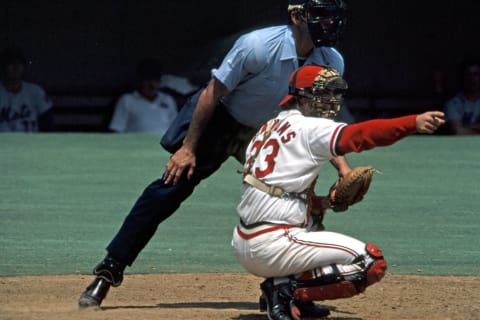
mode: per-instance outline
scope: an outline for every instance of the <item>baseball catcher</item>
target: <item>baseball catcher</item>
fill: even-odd
[[[367,287],[381,281],[387,269],[387,263],[380,248],[375,244],[361,241],[343,234],[327,231],[319,231],[311,228],[311,217],[328,209],[342,211],[361,200],[369,186],[375,169],[371,167],[359,167],[332,186],[328,196],[315,196],[312,191],[323,165],[337,155],[364,151],[377,147],[390,145],[403,138],[416,133],[432,133],[445,122],[441,111],[434,111],[390,119],[380,119],[361,122],[350,125],[322,117],[322,113],[339,107],[348,85],[337,71],[325,66],[302,66],[291,74],[289,82],[289,94],[280,102],[283,110],[263,126],[252,139],[247,149],[243,185],[240,202],[236,208],[241,222],[234,228],[232,244],[237,260],[249,272],[266,280],[260,286],[267,305],[268,319],[273,320],[297,320],[306,315],[304,306],[317,301],[352,297],[365,291]]]

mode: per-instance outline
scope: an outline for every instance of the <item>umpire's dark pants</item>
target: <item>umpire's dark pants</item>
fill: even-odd
[[[194,174],[191,179],[183,178],[177,185],[165,184],[163,179],[159,179],[153,182],[148,186],[137,200],[120,229],[107,248],[109,255],[127,265],[131,265],[141,251],[153,236],[159,224],[175,212],[184,200],[190,196],[198,183],[215,172],[230,155],[242,154],[248,139],[254,131],[240,124],[231,117],[222,105],[218,105],[215,113],[201,139],[196,152],[197,162]],[[167,151],[174,153],[180,147],[189,125],[192,113],[200,94],[200,90],[188,100],[180,111],[178,116],[162,139],[161,143]]]

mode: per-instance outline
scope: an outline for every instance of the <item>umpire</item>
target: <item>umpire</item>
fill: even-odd
[[[79,301],[80,308],[99,306],[111,287],[119,286],[122,282],[124,269],[132,264],[138,255],[155,233],[159,224],[173,214],[185,199],[191,195],[196,185],[219,169],[222,163],[233,155],[243,164],[244,149],[258,128],[279,111],[279,102],[287,93],[289,74],[303,64],[331,65],[343,75],[344,63],[342,56],[334,47],[344,21],[345,5],[342,0],[289,0],[289,24],[255,30],[240,37],[235,43],[218,68],[213,70],[210,82],[190,98],[181,109],[179,114],[162,139],[161,144],[172,155],[166,166],[164,175],[147,186],[135,203],[120,229],[107,247],[107,255],[93,270],[95,278],[81,295]],[[340,174],[350,170],[344,159],[336,163]]]

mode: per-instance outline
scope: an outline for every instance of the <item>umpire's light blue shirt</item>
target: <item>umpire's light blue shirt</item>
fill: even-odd
[[[288,93],[288,81],[290,75],[299,65],[291,26],[284,25],[260,29],[241,36],[227,54],[219,68],[212,70],[212,75],[227,87],[230,93],[221,100],[232,116],[241,123],[248,126],[258,128],[265,122],[276,115],[280,110],[279,103]],[[307,64],[330,65],[343,75],[344,69],[344,59],[336,49],[329,47],[315,48],[305,62]]]

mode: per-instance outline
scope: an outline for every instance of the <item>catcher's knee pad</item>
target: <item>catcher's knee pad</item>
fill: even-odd
[[[366,253],[370,256],[371,260],[366,266],[366,277],[368,286],[380,281],[384,276],[386,272],[387,268],[387,264],[384,258],[383,259],[383,254],[381,250],[375,244],[368,243],[366,246]]]
[[[123,263],[119,262],[112,257],[108,256],[94,268],[93,273],[98,278],[103,279],[110,283],[115,287],[119,286],[123,280],[123,273],[125,266]]]

